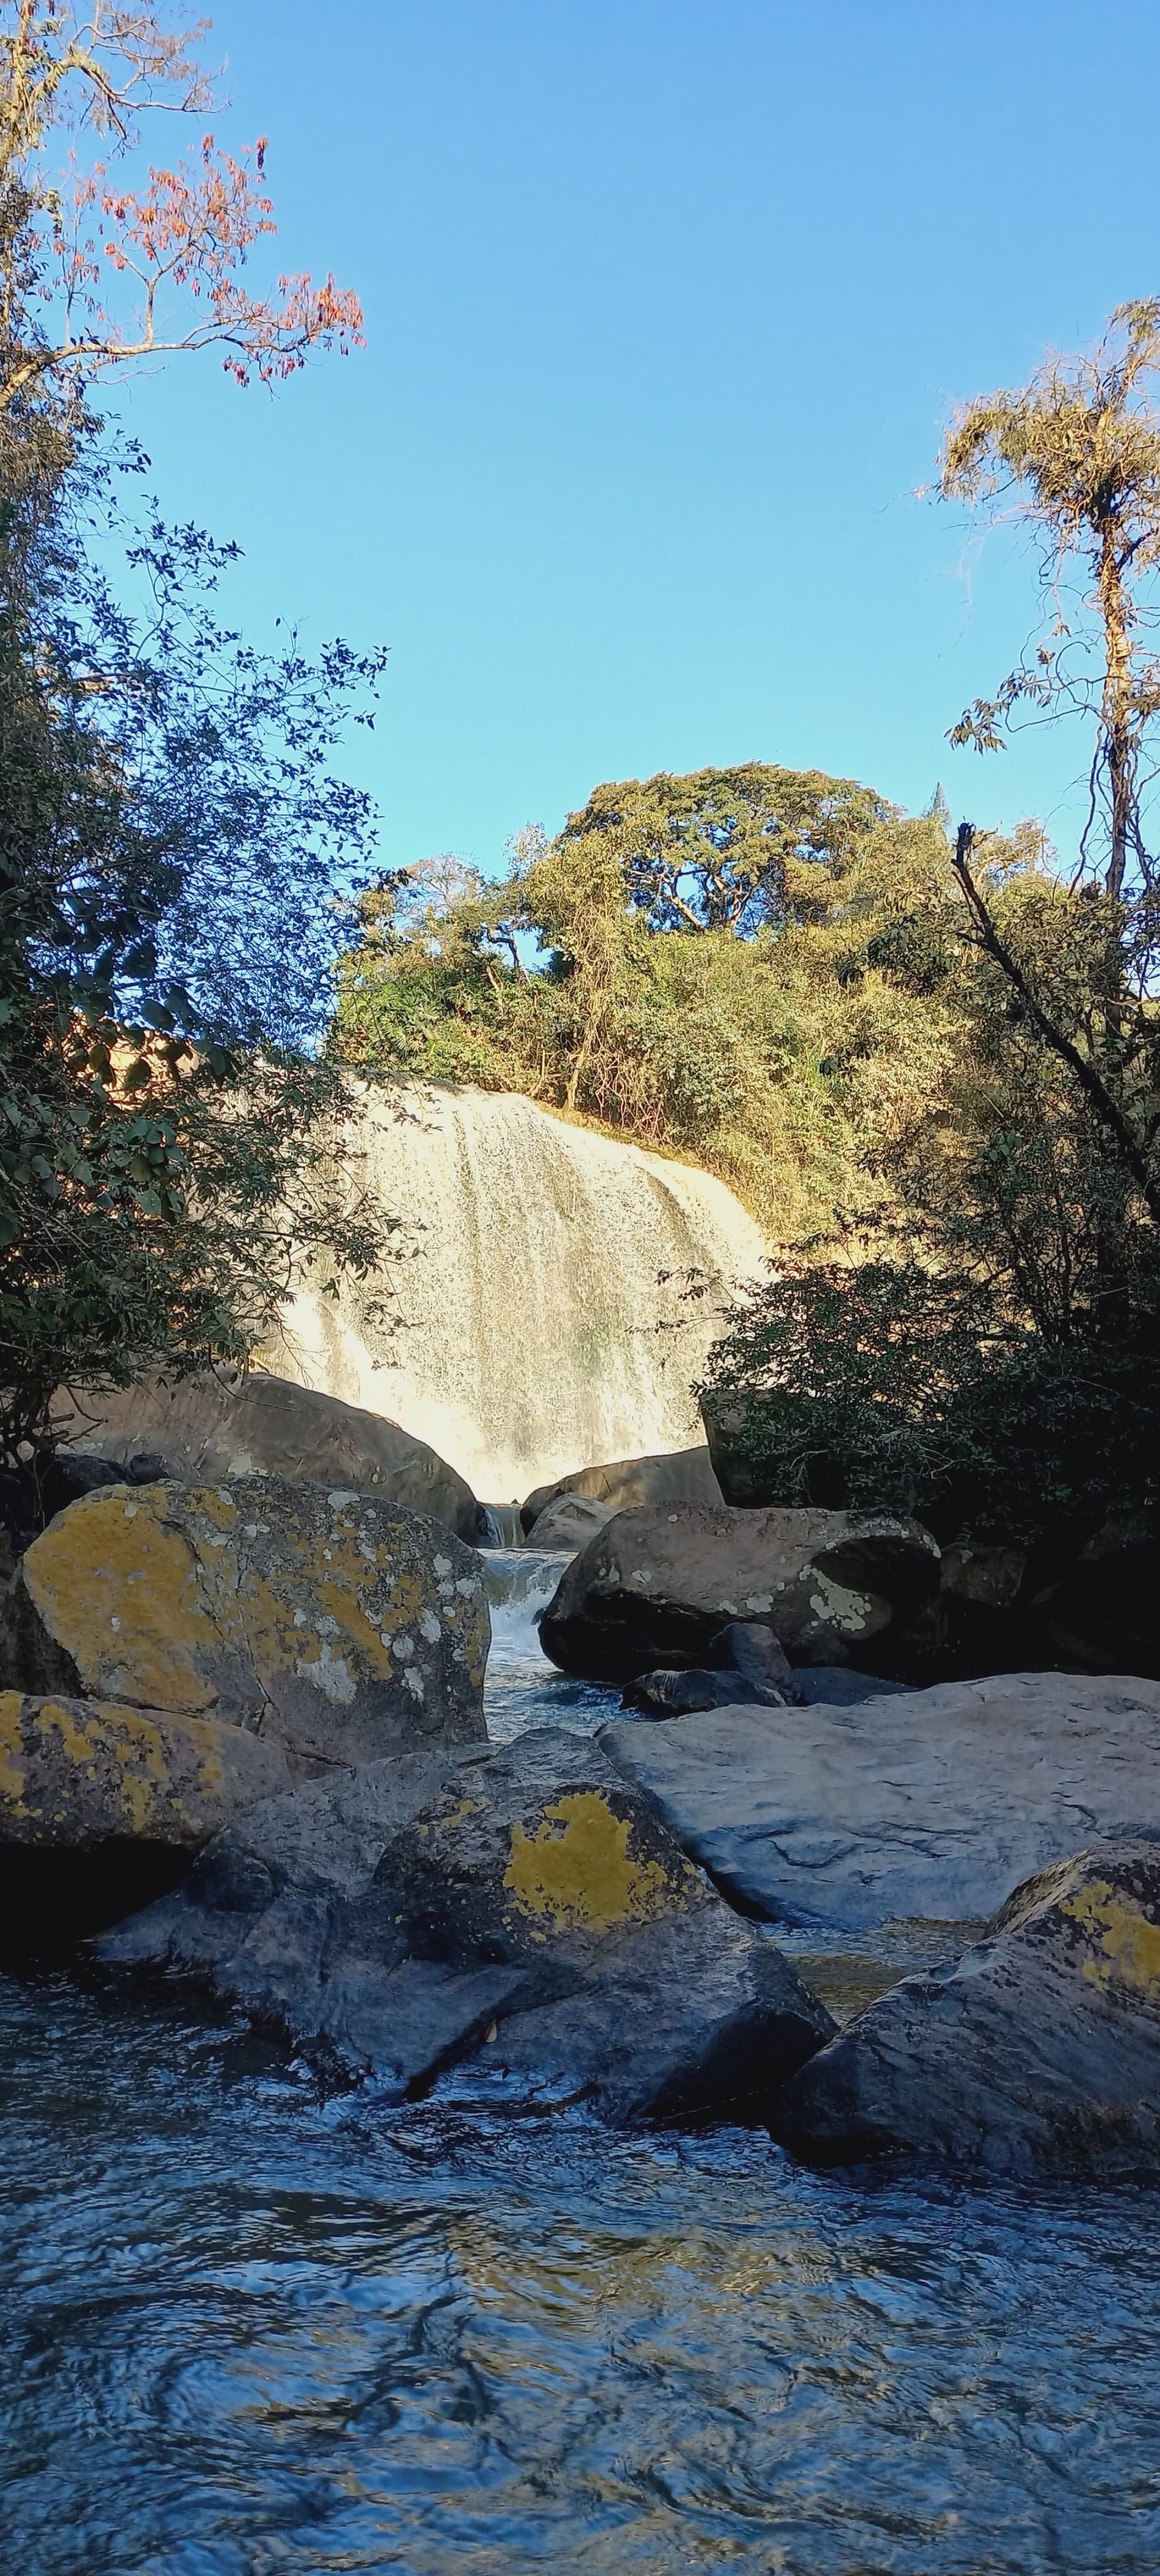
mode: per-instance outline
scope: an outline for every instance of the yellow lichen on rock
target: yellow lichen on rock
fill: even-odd
[[[1060,1911],[1078,1924],[1098,1947],[1098,1954],[1085,1959],[1082,1972],[1087,1981],[1106,1990],[1114,1977],[1142,1992],[1160,1994],[1160,1926],[1128,1898],[1105,1881],[1092,1881],[1062,1902]]]
[[[522,1912],[553,1933],[571,1930],[600,1934],[683,1910],[701,1883],[686,1864],[667,1871],[658,1861],[633,1855],[631,1820],[617,1814],[604,1792],[588,1789],[566,1793],[544,1810],[531,1833],[518,1820],[513,1827],[504,1885]]]
[[[481,1695],[490,1627],[479,1559],[448,1531],[372,1496],[251,1476],[228,1486],[103,1488],[61,1514],[26,1553],[4,1641],[4,1679],[29,1687],[222,1720],[276,1735],[308,1764],[369,1760],[415,1738],[472,1741],[484,1735]]]
[[[215,1721],[54,1696],[39,1697],[11,1691],[0,1692],[0,1842],[81,1849],[115,1837],[196,1849],[254,1800],[291,1785],[282,1749]]]
[[[26,1554],[22,1577],[30,1601],[74,1662],[82,1687],[132,1704],[194,1712],[211,1709],[218,1694],[199,1667],[197,1657],[205,1638],[204,1606],[199,1596],[197,1559],[186,1537],[159,1517],[152,1497],[165,1488],[148,1488],[133,1496],[124,1488],[103,1489],[83,1498],[56,1519]]]

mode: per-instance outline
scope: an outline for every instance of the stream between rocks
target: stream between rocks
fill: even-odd
[[[11,2576],[451,2576],[535,2576],[564,2559],[584,2576],[678,2576],[710,2566],[785,2576],[1152,2576],[1160,2565],[1160,2436],[1154,2392],[1155,2319],[1160,2301],[1160,2192],[997,2186],[915,2165],[819,2176],[799,2170],[759,2131],[723,2128],[616,2135],[576,2110],[518,2116],[462,2071],[402,2113],[364,2091],[321,2102],[310,2076],[226,2016],[210,2020],[179,1986],[131,1996],[96,1980],[0,1979],[3,2562]],[[550,1722],[589,1732],[619,1707],[618,1694],[552,1674],[533,1626],[564,1560],[497,1550],[488,1554],[494,1638],[486,1705],[494,1737]]]

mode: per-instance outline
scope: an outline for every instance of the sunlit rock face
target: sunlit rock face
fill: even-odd
[[[447,1528],[371,1496],[260,1475],[222,1486],[191,1487],[173,1482],[99,1489],[60,1514],[25,1554],[0,1625],[0,1676],[32,1693],[56,1692],[243,1727],[283,1745],[300,1768],[357,1764],[428,1741],[450,1745],[483,1737],[482,1689],[490,1629],[480,1558]]]
[[[691,1385],[719,1328],[722,1292],[760,1272],[765,1250],[759,1229],[727,1187],[707,1173],[569,1123],[520,1096],[411,1086],[367,1086],[358,1144],[367,1157],[359,1173],[407,1229],[402,1256],[371,1281],[342,1283],[337,1301],[304,1281],[269,1366],[390,1418],[429,1443],[489,1501],[521,1501],[531,1487],[596,1461],[684,1449],[704,1439]]]

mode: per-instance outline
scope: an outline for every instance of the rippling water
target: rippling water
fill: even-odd
[[[534,2576],[564,2560],[582,2576],[677,2576],[712,2567],[790,2576],[1155,2576],[1160,2566],[1160,2441],[1153,2379],[1160,2297],[1160,2194],[997,2189],[913,2168],[854,2178],[798,2172],[762,2135],[737,2131],[616,2137],[576,2114],[519,2120],[460,2077],[402,2115],[359,2094],[323,2104],[308,2079],[226,2019],[210,2026],[176,1985],[145,1999],[53,1980],[0,1981],[4,2566],[14,2576],[452,2576]],[[565,1704],[588,1726],[608,1699],[565,1700],[513,1633],[511,1658],[492,1678],[504,1731]]]

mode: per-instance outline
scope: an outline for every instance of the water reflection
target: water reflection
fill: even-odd
[[[6,2438],[5,2563],[15,2576],[327,2576],[393,2568],[414,2576],[536,2576],[563,2557],[583,2576],[668,2576],[710,2566],[809,2576],[1036,2576],[1038,2570],[1152,2576],[1160,2562],[1160,2446],[1152,2400],[1160,2201],[1143,2193],[1004,2192],[915,2172],[861,2181],[799,2174],[760,2135],[615,2137],[580,2118],[515,2120],[454,2089],[402,2115],[353,2096],[328,2104],[244,2034],[183,2017],[179,1992],[137,2002],[53,1985],[2,1988],[5,2083],[0,2169],[6,2212],[0,2393]]]

